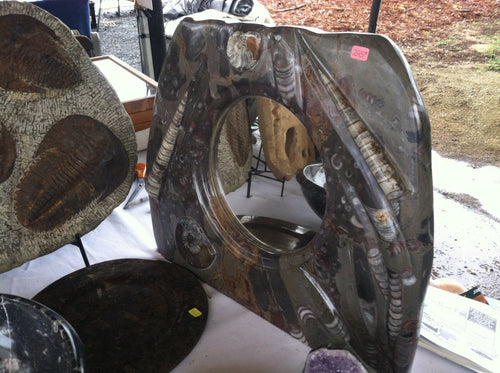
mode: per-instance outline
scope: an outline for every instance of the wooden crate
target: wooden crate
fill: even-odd
[[[150,126],[153,113],[154,102],[157,88],[157,82],[129,65],[115,56],[109,55],[90,58],[99,69],[110,83],[117,93],[127,112],[131,118],[136,132],[148,129]]]

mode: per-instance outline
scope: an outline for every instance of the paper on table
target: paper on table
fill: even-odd
[[[424,303],[424,308],[421,329],[420,345],[442,356],[459,364],[479,372],[496,372],[500,364],[500,312],[483,303],[476,301],[429,286]]]

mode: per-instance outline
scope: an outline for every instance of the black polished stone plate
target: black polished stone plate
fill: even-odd
[[[27,299],[7,294],[0,294],[0,372],[20,372],[59,373],[84,372],[83,345],[80,339],[70,324],[58,314],[41,304]]]
[[[34,299],[47,305],[61,314],[74,326],[84,343],[88,372],[168,372],[186,357],[195,346],[205,327],[208,311],[208,301],[202,285],[192,273],[177,265],[161,261],[130,259],[122,259],[104,262],[81,269],[58,280],[37,294]]]
[[[315,236],[315,232],[304,227],[299,226],[289,222],[267,217],[257,216],[238,216],[241,223],[256,237],[274,247],[277,252],[284,252],[299,249],[307,245]]]

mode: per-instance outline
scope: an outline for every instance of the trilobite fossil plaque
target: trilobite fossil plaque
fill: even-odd
[[[318,33],[307,29],[287,27],[270,28],[253,24],[195,21],[187,19],[179,25],[170,45],[160,78],[148,148],[148,182],[154,230],[159,251],[169,259],[187,267],[205,281],[313,348],[346,349],[359,358],[369,372],[406,372],[410,370],[418,340],[420,313],[432,265],[433,249],[433,219],[430,133],[427,112],[406,61],[392,41],[381,35],[354,33]],[[239,220],[230,208],[218,180],[216,143],[221,131],[221,120],[233,103],[250,96],[267,97],[286,107],[303,123],[325,167],[326,208],[321,226],[313,238],[290,250],[282,250],[273,244],[259,240],[244,219]],[[272,220],[253,217],[252,221],[277,225]]]
[[[135,135],[131,120],[113,89],[91,62],[83,49],[65,25],[49,13],[29,3],[15,2],[0,2],[0,125],[0,271],[7,270],[39,256],[47,254],[67,243],[73,242],[76,234],[83,234],[96,227],[126,197],[132,180],[136,157]]]

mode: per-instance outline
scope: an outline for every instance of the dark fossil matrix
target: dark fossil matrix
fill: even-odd
[[[160,79],[148,148],[148,183],[155,236],[160,252],[168,258],[190,269],[205,281],[313,348],[326,347],[347,349],[359,356],[368,371],[405,372],[410,370],[418,340],[420,312],[432,264],[433,248],[433,218],[429,123],[426,110],[404,57],[390,40],[380,35],[351,33],[327,34],[299,28],[285,27],[270,28],[255,24],[187,21],[180,23],[172,39]],[[270,98],[289,109],[305,126],[324,164],[327,196],[322,226],[311,241],[290,250],[256,239],[245,226],[245,220],[239,221],[229,208],[217,178],[217,139],[221,131],[221,119],[233,102],[249,96]]]

